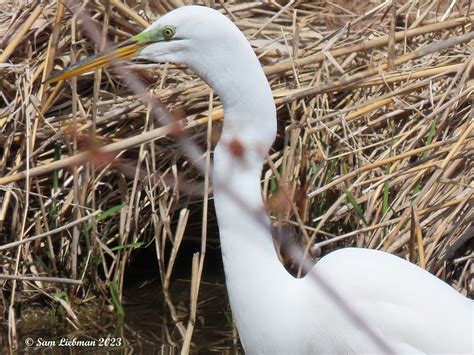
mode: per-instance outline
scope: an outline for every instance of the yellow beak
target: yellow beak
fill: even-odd
[[[120,60],[125,60],[133,58],[142,49],[147,46],[147,44],[127,41],[117,47],[104,51],[80,61],[72,65],[57,73],[45,82],[50,84],[86,73],[106,66],[117,62]]]

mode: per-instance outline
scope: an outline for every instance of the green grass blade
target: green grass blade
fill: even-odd
[[[144,244],[144,242],[137,242],[135,243],[130,243],[125,245],[121,245],[113,247],[109,250],[114,251],[115,251],[127,249],[136,249],[142,247]]]
[[[103,212],[97,216],[96,221],[98,222],[103,220],[119,212],[125,205],[126,204],[122,204],[115,206]]]
[[[346,194],[346,198],[347,200],[352,206],[357,215],[364,223],[367,227],[368,224],[365,218],[363,209],[352,194],[346,189],[344,189]]]
[[[121,304],[118,288],[115,282],[114,281],[110,283],[109,288],[112,300],[113,303],[119,317],[122,318],[125,316],[125,312],[122,303]]]
[[[121,204],[114,206],[98,215],[95,220],[97,221],[95,222],[99,222],[119,212],[125,205],[126,204]],[[86,227],[86,231],[89,232],[92,228],[92,223],[88,223]]]

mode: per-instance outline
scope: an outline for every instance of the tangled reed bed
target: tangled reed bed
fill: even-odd
[[[413,1],[379,2],[358,7],[342,2],[204,2],[227,14],[246,35],[258,55],[271,84],[278,109],[279,133],[262,175],[264,196],[276,224],[295,227],[293,238],[321,253],[347,246],[378,248],[409,259],[471,296],[473,193],[473,49],[472,6],[469,1]],[[103,298],[120,314],[125,267],[135,249],[155,244],[159,276],[167,289],[181,244],[206,232],[207,223],[215,223],[208,212],[209,181],[186,157],[176,139],[183,134],[192,138],[202,149],[198,154],[205,162],[218,136],[223,113],[219,101],[196,75],[180,66],[134,63],[129,66],[148,87],[147,97],[158,99],[170,110],[164,113],[178,121],[162,126],[144,95],[131,90],[113,70],[105,70],[50,87],[43,82],[54,72],[106,45],[106,39],[115,44],[143,30],[155,18],[189,1],[89,1],[83,5],[91,24],[97,26],[96,43],[83,28],[85,20],[59,1],[3,1],[0,16],[0,186],[0,245],[3,323],[8,327],[10,343],[15,344],[19,305],[47,297],[60,303],[72,323],[78,323],[74,308],[94,295]],[[194,259],[190,314],[194,318],[206,242],[216,241],[204,237],[200,255]],[[170,311],[185,345],[189,347],[192,328]],[[202,219],[202,229],[192,224]]]

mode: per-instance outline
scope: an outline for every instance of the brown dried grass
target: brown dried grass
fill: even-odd
[[[354,245],[382,249],[410,259],[465,293],[471,293],[469,273],[472,266],[473,208],[473,71],[472,6],[470,2],[422,1],[397,1],[396,18],[389,2],[356,7],[342,1],[282,3],[244,2],[216,2],[216,7],[230,16],[246,35],[259,56],[273,88],[279,114],[279,135],[264,170],[263,189],[273,216],[283,224],[297,226],[296,238],[327,252],[340,247]],[[74,307],[91,293],[108,298],[115,287],[121,294],[125,267],[134,247],[155,242],[162,281],[167,287],[181,241],[186,242],[188,217],[209,193],[204,180],[175,143],[176,125],[159,127],[147,104],[109,70],[48,88],[42,83],[52,72],[99,48],[81,32],[81,26],[59,2],[2,1],[0,15],[0,245],[3,321],[14,345],[19,304],[66,290],[67,301],[57,298],[75,324]],[[135,65],[134,69],[149,86],[150,93],[164,102],[176,119],[185,119],[184,130],[206,150],[206,135],[216,142],[222,116],[219,100],[213,99],[206,85],[190,71],[173,65]],[[117,42],[142,30],[146,23],[177,6],[176,1],[113,1],[107,6],[91,0],[86,7],[102,31],[102,38]],[[205,248],[203,244],[199,266],[193,260],[193,316]],[[183,339],[188,347],[190,339],[182,322],[176,322]],[[204,128],[209,116],[215,122],[212,134]],[[173,244],[170,256],[165,252]]]

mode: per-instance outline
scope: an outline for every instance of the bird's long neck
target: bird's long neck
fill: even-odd
[[[259,62],[249,43],[236,26],[230,22],[222,29],[228,38],[217,46],[211,46],[198,56],[190,57],[187,64],[205,80],[218,94],[224,109],[224,122],[220,140],[215,149],[213,166],[214,194],[224,259],[227,273],[228,260],[234,256],[238,259],[250,251],[257,250],[257,254],[269,250],[273,253],[272,258],[276,258],[269,230],[269,220],[265,210],[261,195],[260,179],[264,159],[274,141],[276,134],[276,111],[270,86]],[[266,262],[261,258],[257,258],[261,264]],[[237,264],[246,264],[240,260]],[[238,249],[241,245],[245,249]]]
[[[214,197],[219,226],[224,263],[228,285],[237,274],[245,274],[243,268],[256,271],[265,269],[270,259],[273,263],[279,263],[275,253],[269,229],[270,223],[262,199],[260,183],[263,161],[274,140],[276,132],[276,112],[270,87],[257,58],[246,40],[236,46],[233,60],[229,60],[230,65],[207,72],[217,73],[216,77],[206,77],[209,83],[219,95],[224,107],[224,122],[220,140],[214,152]]]
[[[273,288],[269,279],[280,275],[284,277],[289,276],[279,261],[275,252],[270,231],[270,222],[262,200],[260,183],[263,161],[275,138],[276,132],[276,112],[270,87],[258,60],[244,36],[240,34],[239,40],[229,41],[229,46],[218,53],[211,53],[208,62],[211,67],[207,68],[202,62],[194,68],[218,94],[224,106],[224,123],[220,141],[215,149],[213,166],[214,198],[220,236],[227,287],[233,312],[241,333],[261,312],[263,303],[272,297]]]
[[[260,183],[261,165],[248,170],[241,167],[244,162],[237,161],[233,152],[229,152],[227,146],[222,142],[216,147],[214,155],[214,200],[219,227],[220,238],[226,276],[226,282],[230,294],[233,287],[242,288],[254,277],[258,279],[254,285],[260,287],[266,283],[257,283],[269,277],[275,267],[282,268],[279,262],[274,249],[270,229],[270,221],[268,217],[262,200]]]

